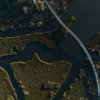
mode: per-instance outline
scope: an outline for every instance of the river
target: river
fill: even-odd
[[[10,62],[17,61],[21,61],[19,60],[25,61],[30,60],[32,56],[36,52],[38,52],[39,55],[41,59],[42,59],[49,62],[54,62],[60,60],[65,60],[70,61],[73,65],[77,66],[75,68],[78,66],[80,66],[80,61],[84,59],[85,55],[81,48],[80,47],[70,35],[68,35],[66,39],[59,45],[60,46],[54,49],[50,49],[46,48],[43,44],[37,43],[34,42],[28,45],[24,50],[24,51],[19,54],[10,56],[7,56],[0,58],[0,65],[4,66],[2,65],[8,66]],[[85,45],[89,40],[96,32],[100,31],[100,27],[99,29],[100,23],[100,19],[99,21],[100,15],[100,0],[74,0],[74,1],[71,6],[65,17],[67,17],[71,15],[74,15],[76,17],[76,21],[72,26],[71,28],[74,33],[82,40]],[[5,34],[1,32],[0,35],[1,36],[3,37],[8,36],[14,36],[22,34],[20,33],[24,34],[37,32],[37,30],[34,31],[33,29],[27,29],[26,33],[24,29],[21,30],[21,32],[19,28],[18,31],[14,31],[10,33],[10,31]],[[14,79],[14,78],[10,77],[11,81],[15,80]],[[14,85],[13,85],[15,89],[17,89],[15,85],[18,85],[16,84]],[[39,31],[39,32],[44,31],[46,30],[41,30],[42,28]],[[53,27],[52,24],[49,26],[54,28],[54,25]],[[7,70],[9,74],[11,70]],[[16,90],[16,92],[20,91],[21,93],[20,89],[18,90]],[[20,99],[20,95],[18,92],[19,97]],[[13,75],[8,75],[11,76]],[[51,29],[53,28],[49,28]],[[35,51],[34,49],[35,47]],[[13,83],[15,82],[11,82]],[[55,24],[56,26],[56,23]],[[10,34],[7,34],[8,33]],[[16,34],[13,34],[14,33]]]

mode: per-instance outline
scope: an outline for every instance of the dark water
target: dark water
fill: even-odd
[[[66,80],[62,86],[62,87],[58,96],[59,98],[63,92],[63,91],[67,89],[69,84],[72,82],[73,82],[74,77],[78,76],[79,72],[80,69],[83,63],[81,60],[80,58],[80,60],[64,52],[63,48],[59,46],[59,47],[51,49],[48,49],[47,46],[46,46],[43,44],[39,42],[31,42],[33,43],[29,43],[22,52],[19,53],[14,55],[8,56],[7,56],[0,58],[0,65],[2,66],[6,66],[3,68],[5,68],[9,75],[11,81],[15,89],[19,99],[24,100],[24,97],[22,92],[18,86],[18,85],[14,77],[12,70],[9,65],[10,62],[22,61],[26,61],[31,60],[35,53],[37,53],[42,60],[49,62],[55,62],[63,60],[68,61],[72,63],[73,67],[71,71]],[[91,70],[91,67],[87,67],[90,68]]]
[[[71,7],[68,12],[66,16],[67,17],[71,15],[74,15],[76,18],[76,22],[72,25],[71,30],[81,39],[84,44],[85,44],[89,41],[91,37],[93,37],[95,33],[100,31],[100,0],[74,0],[73,5],[72,3]],[[80,59],[84,58],[82,51],[78,45],[75,41],[74,39],[70,38],[72,36],[67,36],[69,37],[65,40],[64,41],[61,45],[63,47],[64,51],[71,55]],[[96,57],[98,56],[90,53],[91,54],[93,58],[98,59],[99,62],[100,60],[100,56]],[[93,76],[92,75],[93,71],[92,72],[91,70],[89,75]],[[90,68],[86,67],[86,70],[90,71],[88,69]]]
[[[77,66],[79,66],[83,63],[81,61],[86,57],[84,53],[80,47],[70,35],[68,35],[68,36],[57,48],[53,49],[49,49],[44,45],[38,42],[34,42],[29,44],[22,52],[16,55],[9,56],[0,58],[0,65],[9,65],[10,62],[19,61],[21,60],[24,61],[30,60],[36,51],[38,53],[41,59],[49,62],[53,62],[61,60],[66,60],[70,62],[74,65],[74,70],[72,70],[72,71],[68,79],[70,80],[66,81],[67,82],[68,82],[66,86],[65,83],[61,91],[62,94],[62,90],[65,89],[71,80],[72,78],[72,76],[77,75],[77,73],[79,70]],[[97,32],[100,31],[100,11],[100,0],[75,0],[73,3],[66,16],[75,15],[77,20],[76,21],[71,28],[73,32],[78,35],[78,37],[82,40],[85,45],[91,37]],[[28,29],[20,29],[12,31],[9,30],[9,31],[4,34],[5,33],[0,32],[0,36],[4,37],[7,36],[13,36],[25,34],[32,33],[39,31],[39,32],[43,31],[47,30],[47,28],[43,28],[44,30],[41,29],[37,30],[35,29],[34,31],[31,27],[30,29],[26,28]],[[50,27],[51,27],[50,30],[54,29],[57,24],[55,22],[55,26],[51,24]],[[15,81],[11,73],[11,79],[12,83],[16,82]],[[13,84],[14,87],[16,90],[17,88],[17,84]],[[20,89],[15,91],[17,91],[17,94],[21,93]],[[92,55],[98,59],[100,59],[100,58],[93,54]],[[11,70],[8,70],[7,68],[7,70],[10,75]],[[93,72],[94,71],[90,72],[93,73]],[[20,96],[19,98],[21,98]]]
[[[71,27],[71,30],[81,39],[84,44],[86,44],[91,38],[92,37],[96,34],[95,33],[100,31],[100,0],[73,0],[73,2],[69,10],[66,15],[65,17],[64,15],[65,18],[70,16],[73,15],[76,17],[76,21],[74,23]],[[78,43],[69,35],[62,43],[61,45],[63,48],[65,52],[69,53],[69,54],[77,57],[82,58],[81,56],[83,55],[82,51],[78,45]]]
[[[22,52],[19,53],[15,55],[7,56],[0,58],[0,65],[2,66],[6,66],[4,67],[5,69],[8,73],[11,81],[14,87],[17,94],[19,100],[25,100],[25,99],[21,90],[18,86],[17,82],[13,74],[11,67],[9,65],[10,62],[22,61],[26,61],[31,60],[35,53],[37,53],[42,60],[49,62],[55,62],[63,60],[71,62],[73,66],[73,70],[71,70],[71,73],[67,76],[70,78],[67,78],[66,83],[66,84],[70,84],[73,80],[73,77],[76,77],[78,75],[79,71],[79,69],[81,68],[77,67],[82,65],[81,61],[80,61],[72,56],[68,55],[70,54],[65,54],[65,53],[61,47],[59,47],[52,49],[48,49],[47,46],[46,46],[43,44],[39,42],[31,42],[33,43],[29,43]],[[64,89],[65,91],[66,87],[67,87],[69,86],[65,85],[64,86],[62,90]],[[61,92],[62,93],[64,91],[61,91]]]
[[[73,32],[75,32],[81,40],[85,43],[92,37],[95,33],[100,31],[100,0],[74,0],[73,5],[72,3],[70,10],[69,8],[68,16],[70,15],[74,15],[76,17],[76,21],[72,26],[71,28]]]
[[[12,68],[11,69],[10,65],[6,65],[6,63],[4,69],[5,67],[5,69],[8,73],[10,79],[14,88],[16,93],[17,93],[18,100],[25,100],[25,98],[24,94],[18,84],[17,80],[15,78]]]

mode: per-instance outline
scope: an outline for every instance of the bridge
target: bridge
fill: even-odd
[[[89,60],[91,65],[94,72],[97,85],[98,93],[98,100],[99,100],[100,96],[100,84],[98,76],[95,65],[88,51],[82,42],[77,36],[78,35],[74,34],[75,33],[71,31],[63,22],[56,13],[52,7],[47,0],[44,0],[44,1],[49,9],[56,19],[65,30],[70,33],[70,34],[78,43],[81,47],[85,53]],[[59,90],[58,91],[59,93]]]

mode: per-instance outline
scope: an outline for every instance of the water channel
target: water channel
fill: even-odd
[[[80,70],[76,67],[78,66],[81,66],[82,62],[80,61],[83,60],[85,56],[83,51],[82,50],[75,41],[69,34],[66,39],[59,45],[60,46],[54,49],[49,49],[42,44],[38,42],[29,43],[24,50],[20,53],[16,55],[7,56],[0,58],[0,65],[3,66],[5,66],[4,65],[9,67],[9,63],[11,62],[20,61],[26,61],[31,59],[31,58],[34,54],[36,52],[38,53],[41,59],[49,62],[53,62],[61,60],[65,60],[70,62],[75,66],[76,74],[74,75],[77,75],[77,72]],[[72,26],[71,28],[73,32],[77,34],[78,37],[82,40],[85,45],[89,40],[95,33],[100,31],[100,27],[99,29],[100,23],[100,0],[74,0],[70,8],[65,17],[67,18],[68,16],[73,15],[76,17],[76,21]],[[9,36],[16,36],[21,34],[28,34],[36,32],[47,31],[47,28],[40,27],[42,28],[37,30],[35,29],[34,31],[32,28],[28,28],[24,30],[25,29],[18,29],[16,33],[16,31],[12,31],[12,33],[10,30],[4,34],[5,33],[0,32],[0,36],[4,37]],[[21,93],[20,88],[19,90],[17,84],[15,84],[13,85],[17,93],[19,100],[21,99],[22,100],[22,96],[21,98],[19,93]],[[55,22],[57,23],[54,23],[54,27],[51,23],[49,30],[51,31],[51,29],[55,29],[55,26],[59,23]],[[9,74],[11,81],[15,81],[14,80],[14,77],[13,79],[11,74],[10,76]],[[5,69],[10,72],[7,72],[10,74],[11,70],[12,69]],[[100,61],[100,59],[98,56],[94,56],[97,57]],[[71,81],[71,76],[70,79]],[[60,26],[59,24],[58,26]],[[13,34],[14,33],[16,34]],[[24,97],[23,99],[24,100]]]

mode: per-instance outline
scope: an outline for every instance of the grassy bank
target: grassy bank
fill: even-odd
[[[83,80],[78,80],[76,81],[71,84],[70,83],[69,89],[65,92],[66,96],[67,99],[65,100],[88,100],[88,98],[86,96],[86,87],[85,89]]]
[[[14,89],[11,83],[8,75],[6,71],[2,68],[0,68],[0,100],[17,100],[17,97]]]

